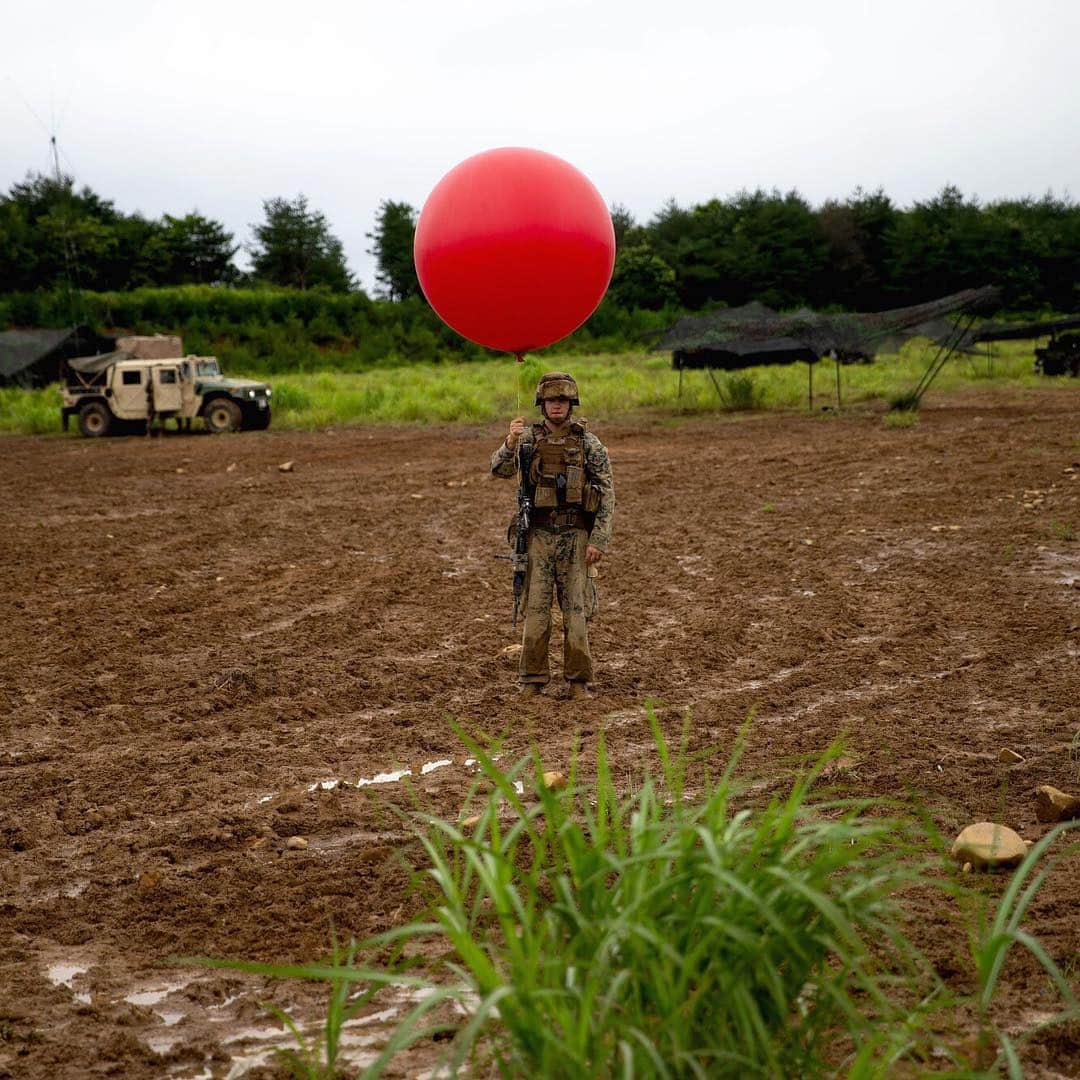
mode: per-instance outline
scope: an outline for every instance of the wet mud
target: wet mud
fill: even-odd
[[[486,476],[499,429],[372,429],[115,439],[3,438],[0,452],[0,1076],[217,1077],[270,1074],[273,1050],[291,1041],[260,1003],[269,1000],[314,1023],[326,993],[318,986],[175,964],[170,957],[317,960],[338,940],[383,931],[417,913],[407,815],[415,804],[457,818],[475,771],[452,723],[480,738],[500,737],[509,760],[538,746],[546,768],[566,770],[576,741],[588,748],[600,732],[627,781],[653,762],[643,702],[654,699],[672,733],[690,716],[694,745],[726,752],[753,713],[744,765],[762,799],[788,782],[804,761],[842,737],[856,765],[842,779],[848,794],[919,799],[946,837],[973,820],[1002,819],[1030,840],[1044,834],[1033,810],[1036,784],[1080,791],[1074,740],[1080,716],[1080,394],[1030,392],[950,398],[925,409],[917,429],[885,430],[877,414],[593,424],[610,449],[618,496],[614,546],[601,571],[601,609],[591,631],[599,682],[591,700],[522,699],[514,678],[508,563],[497,560],[513,500],[512,484]],[[1080,973],[1079,865],[1063,861],[1032,907],[1031,927],[1070,977]],[[956,911],[940,896],[911,899],[918,939],[955,990],[971,988]],[[1020,1032],[1054,1010],[1049,984],[1032,961],[1010,962],[997,1020]],[[402,988],[346,1028],[345,1050],[354,1065],[371,1059],[410,997]],[[1080,1040],[1067,1028],[1024,1045],[1029,1076],[1080,1076]],[[403,1058],[398,1075],[423,1076],[439,1059],[436,1045]],[[997,761],[1004,746],[1024,757],[1012,766]]]

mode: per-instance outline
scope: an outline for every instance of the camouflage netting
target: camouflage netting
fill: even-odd
[[[920,335],[945,340],[953,333],[956,325],[945,317],[961,313],[973,315],[991,307],[998,297],[998,289],[988,286],[957,293],[919,305],[873,313],[824,314],[805,309],[781,315],[757,303],[678,320],[654,346],[654,351],[671,351],[686,354],[717,352],[740,355],[792,351],[792,359],[813,359],[832,354],[840,358],[868,358],[887,348],[893,348],[905,338]]]
[[[1059,333],[1080,328],[1080,316],[1071,316],[1066,318],[1026,323],[989,322],[984,324],[971,334],[971,341],[976,342],[984,342],[1000,340],[1024,340],[1055,335]]]

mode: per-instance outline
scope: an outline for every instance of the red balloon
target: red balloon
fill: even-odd
[[[481,345],[520,354],[554,343],[580,326],[596,309],[610,281],[615,255],[614,230],[604,200],[586,176],[566,161],[545,152],[523,148],[501,148],[480,153],[463,161],[441,179],[429,196],[419,216],[414,243],[414,259],[421,287],[431,306],[448,325],[463,336]]]

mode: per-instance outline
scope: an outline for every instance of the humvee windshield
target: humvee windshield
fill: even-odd
[[[220,376],[221,372],[217,360],[207,360],[205,361],[200,361],[197,366],[198,375],[203,376]]]

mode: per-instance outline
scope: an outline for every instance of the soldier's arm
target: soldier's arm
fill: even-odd
[[[516,473],[518,453],[518,449],[522,443],[531,441],[531,435],[527,429],[519,437],[517,442],[513,448],[508,447],[506,438],[493,453],[491,459],[491,471],[493,475],[504,478],[513,478]]]
[[[589,539],[590,544],[604,553],[607,549],[611,540],[613,519],[615,507],[615,494],[611,466],[606,449],[595,435],[588,433],[585,440],[586,471],[590,480],[599,487],[601,496],[600,503]]]
[[[491,456],[491,471],[493,475],[506,478],[513,478],[516,468],[516,450],[509,450],[504,440]]]

